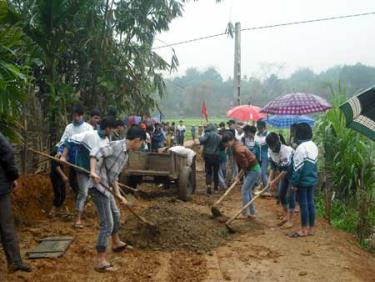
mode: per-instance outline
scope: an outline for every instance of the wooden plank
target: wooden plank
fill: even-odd
[[[170,172],[168,171],[163,171],[145,170],[128,170],[124,172],[128,175],[135,175],[152,176],[169,176]]]

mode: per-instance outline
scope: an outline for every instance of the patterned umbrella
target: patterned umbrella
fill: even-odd
[[[306,116],[286,115],[276,115],[270,117],[265,120],[266,123],[274,127],[279,128],[289,128],[292,124],[305,123],[309,124],[310,126],[314,126],[315,121],[313,118]]]
[[[375,87],[372,87],[351,98],[342,105],[340,107],[344,114],[346,119],[346,126],[351,128],[365,135],[374,141],[375,141]]]
[[[267,116],[263,113],[260,113],[261,108],[256,106],[248,105],[241,105],[233,108],[227,112],[227,117],[243,121],[257,121]]]
[[[324,99],[316,95],[303,93],[292,93],[282,96],[278,97],[269,102],[261,111],[261,112],[278,115],[299,115],[318,112],[322,112],[327,110],[331,108],[331,105]]]

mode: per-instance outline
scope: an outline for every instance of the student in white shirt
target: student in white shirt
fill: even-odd
[[[115,120],[112,118],[104,118],[100,124],[98,130],[93,130],[72,136],[69,140],[65,141],[64,146],[64,151],[61,160],[66,161],[70,150],[74,147],[78,149],[75,161],[75,164],[89,171],[90,169],[90,155],[101,148],[109,144],[109,136],[111,135],[115,125]],[[90,180],[89,175],[82,172],[77,171],[78,192],[76,200],[76,204],[77,216],[75,222],[75,228],[83,228],[81,217],[84,210],[85,204],[87,198]]]

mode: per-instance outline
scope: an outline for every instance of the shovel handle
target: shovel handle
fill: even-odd
[[[87,174],[89,174],[91,173],[87,170],[83,168],[73,164],[69,162],[62,161],[59,159],[48,154],[32,149],[29,148],[30,151],[61,163],[65,164],[78,170]],[[136,217],[141,221],[144,223],[150,225],[154,225],[148,221],[144,218],[136,213],[130,206],[126,205],[125,205],[128,210]],[[114,194],[112,190],[107,186],[101,182],[99,184],[101,185],[115,197],[118,198],[118,195]],[[126,185],[122,184],[123,185],[118,185],[126,188],[128,188]],[[131,189],[135,190],[135,189],[128,187]],[[121,192],[123,193],[122,189]]]
[[[232,217],[225,223],[225,225],[229,225],[232,222],[245,210],[258,198],[269,188],[269,185],[268,185],[262,190],[261,190],[259,194],[252,198],[253,199],[244,206]]]
[[[213,205],[213,207],[215,207],[223,201],[230,192],[234,189],[237,184],[238,184],[239,180],[237,180],[232,183],[232,184],[226,191]],[[243,175],[244,174],[242,170],[241,170],[238,175],[238,178],[241,178]]]

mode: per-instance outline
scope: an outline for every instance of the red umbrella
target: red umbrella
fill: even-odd
[[[227,112],[227,117],[243,121],[258,121],[258,120],[266,117],[266,114],[260,112],[261,108],[256,106],[248,105],[241,105],[235,107],[231,109]]]

